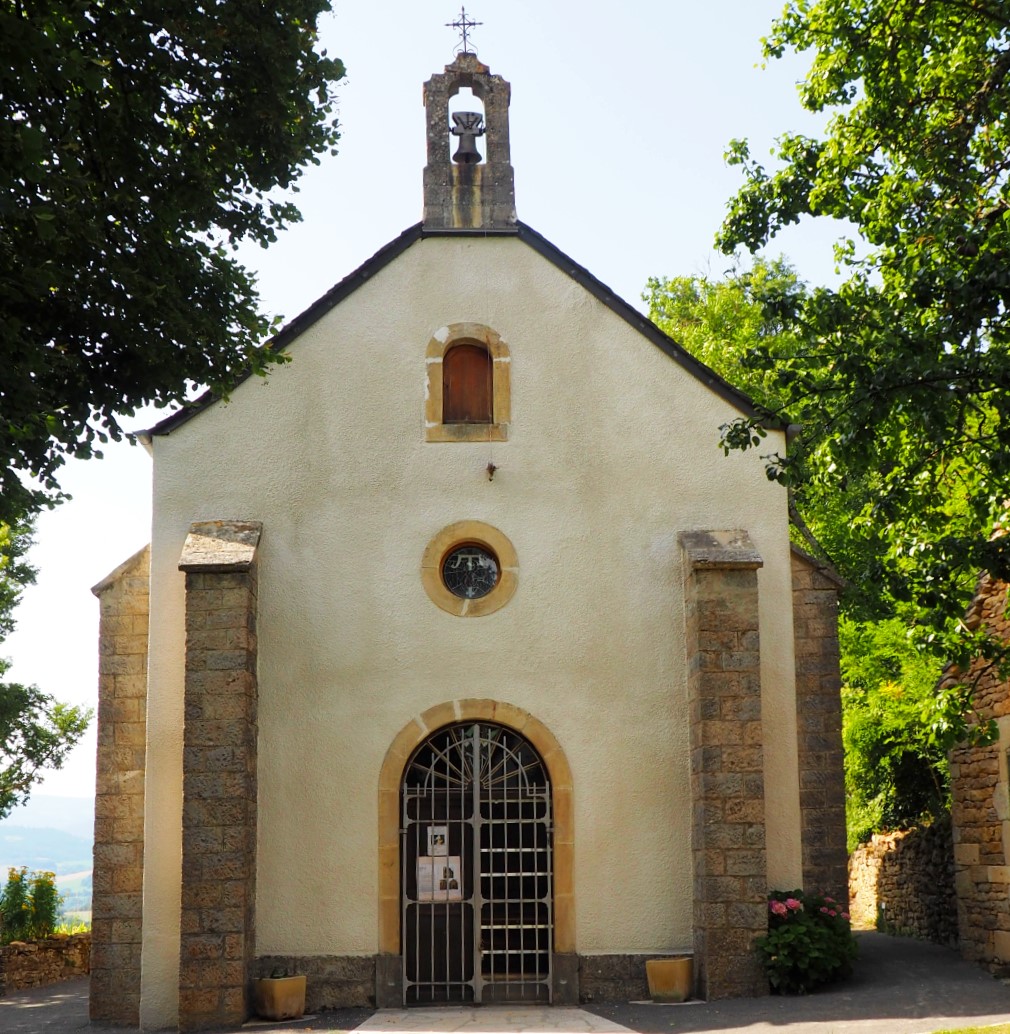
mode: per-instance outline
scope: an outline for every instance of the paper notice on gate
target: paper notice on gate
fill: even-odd
[[[447,856],[438,857],[420,856],[417,860],[417,900],[423,902],[462,901],[462,896],[460,856]]]
[[[448,826],[429,826],[427,832],[428,849],[427,854],[431,856],[448,856]]]

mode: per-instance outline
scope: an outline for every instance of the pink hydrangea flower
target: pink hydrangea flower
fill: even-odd
[[[850,916],[848,912],[841,912],[841,917],[846,920],[849,920]]]
[[[834,910],[829,910],[827,914],[831,917],[836,917],[838,913]]]
[[[836,900],[829,896],[824,896],[824,901],[828,904],[834,904]]]
[[[787,908],[794,911],[802,909],[802,903],[798,899],[792,898],[786,898],[785,903]]]
[[[828,914],[829,910],[828,910],[827,906],[821,906],[819,910],[821,914]]]
[[[769,905],[770,911],[777,915],[786,915],[788,910],[787,907],[783,902],[776,900],[772,900]]]

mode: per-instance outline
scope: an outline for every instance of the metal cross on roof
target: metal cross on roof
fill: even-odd
[[[469,49],[469,30],[476,26],[484,24],[468,19],[465,11],[465,7],[461,7],[461,14],[459,19],[449,23],[445,23],[447,27],[451,27],[457,29],[460,33],[463,53],[476,53]]]

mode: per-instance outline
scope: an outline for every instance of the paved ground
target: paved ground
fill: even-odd
[[[836,989],[804,997],[775,997],[680,1005],[627,1004],[590,1006],[580,1009],[517,1007],[391,1010],[340,1010],[290,1024],[249,1024],[243,1029],[252,1034],[293,1034],[300,1031],[333,1032],[356,1029],[369,1034],[516,1034],[533,1031],[548,1034],[679,1034],[684,1031],[716,1034],[922,1034],[953,1027],[1010,1022],[1010,987],[962,960],[953,951],[912,940],[865,932],[858,935],[861,953],[854,978]],[[19,992],[0,1000],[0,1033],[5,1034],[70,1034],[77,1031],[104,1034],[109,1029],[88,1024],[86,980],[77,980],[29,992]]]

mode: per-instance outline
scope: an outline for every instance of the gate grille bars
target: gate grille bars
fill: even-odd
[[[405,1004],[456,1002],[551,1002],[552,904],[551,793],[545,767],[531,745],[513,731],[485,722],[448,727],[428,738],[408,764],[403,780],[401,841],[402,879],[403,994]]]

